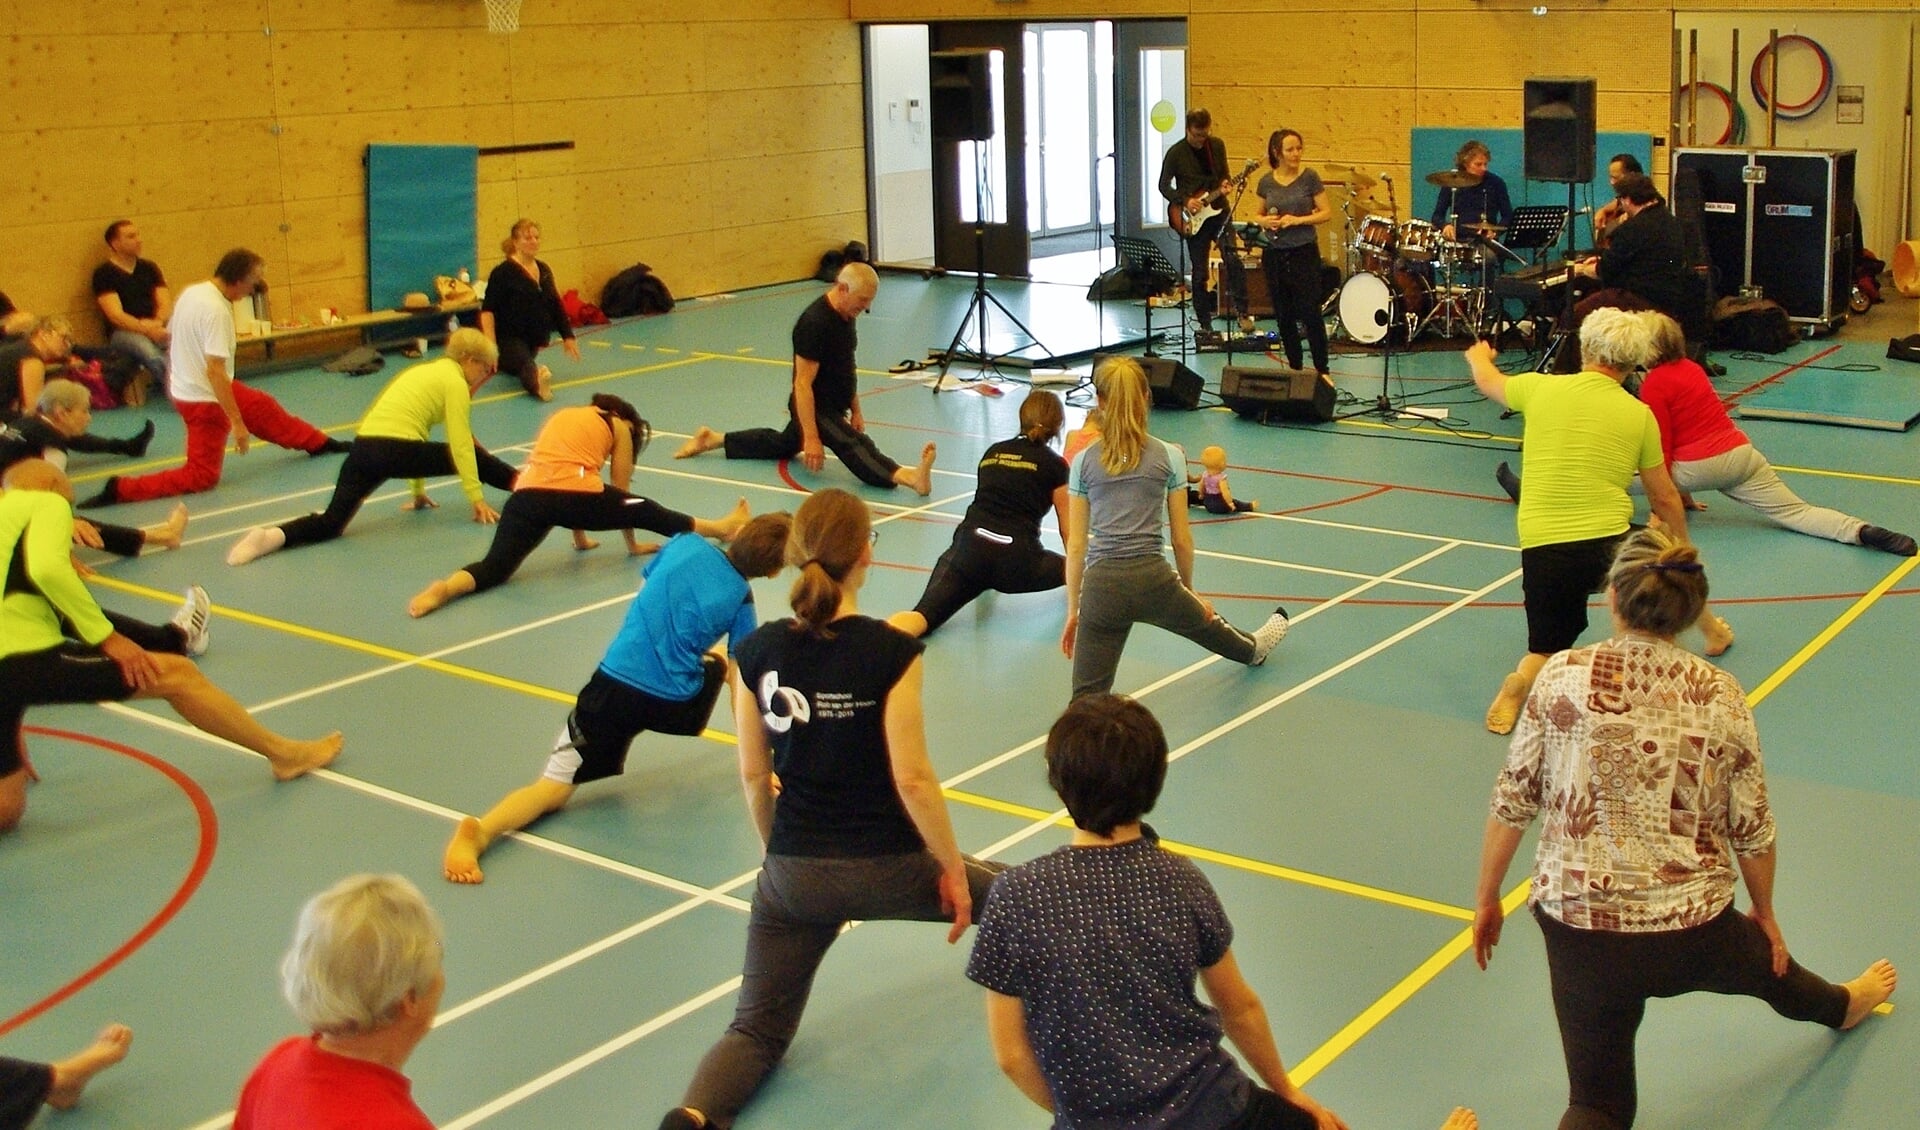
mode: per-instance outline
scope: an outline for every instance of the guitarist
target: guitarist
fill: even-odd
[[[1229,314],[1237,313],[1247,329],[1252,325],[1246,314],[1246,287],[1244,269],[1234,245],[1227,198],[1234,184],[1228,173],[1225,142],[1211,135],[1211,115],[1204,107],[1187,112],[1184,138],[1166,152],[1158,183],[1159,192],[1169,203],[1169,223],[1185,239],[1190,266],[1194,313],[1202,332],[1210,331],[1216,313],[1214,296],[1208,289],[1208,250],[1218,241],[1222,252],[1222,272],[1228,292]],[[1188,221],[1210,209],[1218,210],[1197,223]]]

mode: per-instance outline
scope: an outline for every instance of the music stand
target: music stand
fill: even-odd
[[[1558,205],[1524,206],[1515,208],[1503,241],[1488,240],[1504,251],[1541,251],[1558,243],[1565,225],[1571,213],[1569,207]]]
[[[1142,237],[1128,237],[1116,233],[1111,237],[1121,265],[1129,276],[1144,276],[1148,281],[1145,330],[1146,342],[1145,356],[1157,356],[1154,347],[1157,337],[1152,327],[1153,298],[1179,277],[1175,268],[1153,241]]]

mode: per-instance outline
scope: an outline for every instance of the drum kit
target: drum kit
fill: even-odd
[[[1381,204],[1371,195],[1381,179],[1357,170],[1342,170],[1347,197],[1342,206],[1345,224],[1345,281],[1322,307],[1336,314],[1341,333],[1359,344],[1404,344],[1430,330],[1446,338],[1484,333],[1499,317],[1499,300],[1490,294],[1488,265],[1495,261],[1488,241],[1505,229],[1500,225],[1463,223],[1450,215],[1448,224],[1465,239],[1447,239],[1444,228],[1418,218],[1397,222],[1391,180],[1387,180],[1388,202]],[[1481,177],[1452,170],[1428,174],[1426,181],[1439,187],[1466,188],[1480,184]]]

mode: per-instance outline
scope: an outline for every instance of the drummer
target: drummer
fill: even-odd
[[[1430,220],[1451,241],[1472,240],[1476,233],[1495,234],[1510,225],[1513,209],[1504,179],[1488,170],[1490,150],[1482,140],[1468,140],[1457,150],[1454,170],[1428,176],[1428,182],[1441,186]]]

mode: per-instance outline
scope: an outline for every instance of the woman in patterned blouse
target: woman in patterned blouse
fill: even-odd
[[[1483,847],[1473,931],[1477,961],[1484,970],[1502,931],[1504,877],[1524,830],[1537,814],[1543,817],[1529,899],[1544,935],[1553,997],[1569,1074],[1570,1099],[1560,1130],[1631,1127],[1637,1110],[1633,1041],[1648,999],[1701,990],[1758,997],[1786,1017],[1851,1029],[1891,995],[1896,971],[1883,959],[1846,984],[1833,985],[1792,961],[1773,912],[1774,836],[1758,740],[1743,690],[1732,676],[1674,643],[1705,608],[1708,584],[1694,547],[1649,528],[1626,538],[1607,578],[1614,636],[1594,646],[1561,652],[1548,660],[1532,688],[1495,787]],[[1751,903],[1744,915],[1733,907],[1736,863]]]

